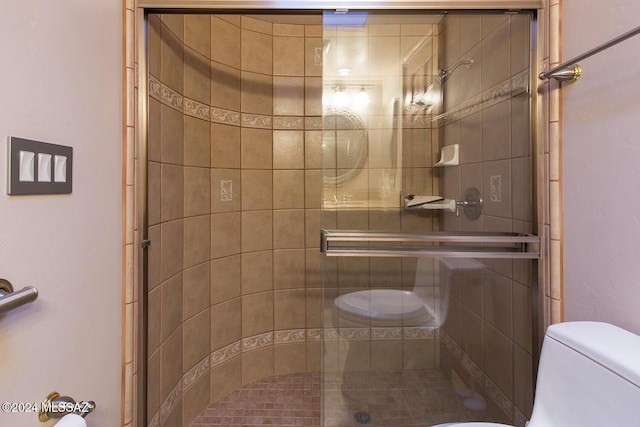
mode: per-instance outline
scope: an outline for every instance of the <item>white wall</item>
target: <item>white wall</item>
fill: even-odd
[[[640,54],[640,35],[582,62],[583,75],[575,84],[563,86],[562,154],[564,251],[564,280],[565,320],[598,320],[613,323],[640,334]],[[640,13],[640,3],[635,0],[562,0],[562,57],[566,60],[637,26]]]
[[[33,284],[41,294],[36,302],[0,317],[0,402],[40,402],[53,390],[80,400],[95,400],[99,408],[87,418],[90,426],[114,427],[120,424],[121,411],[122,315],[121,303],[122,243],[122,0],[20,0],[0,0],[0,169],[0,251],[0,277],[10,280],[16,289]],[[74,149],[73,194],[64,196],[6,196],[6,137],[10,135],[70,146]],[[40,424],[35,414],[0,413],[0,425],[15,427],[48,426],[54,423]]]

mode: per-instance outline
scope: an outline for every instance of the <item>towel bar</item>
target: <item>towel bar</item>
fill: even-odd
[[[321,230],[320,250],[325,256],[378,257],[402,257],[406,256],[419,257],[452,258],[483,258],[506,259],[540,259],[540,237],[528,234],[508,233],[470,232],[404,232],[360,230]]]
[[[577,63],[582,60],[590,57],[594,55],[634,36],[640,33],[640,26],[638,26],[629,31],[614,38],[555,67],[539,74],[539,79],[543,80],[546,79],[553,78],[559,81],[565,81],[572,82],[578,79],[582,72],[580,67]]]

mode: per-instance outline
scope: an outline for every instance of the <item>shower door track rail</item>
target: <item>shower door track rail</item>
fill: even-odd
[[[320,250],[327,256],[354,257],[401,257],[468,258],[517,259],[540,259],[540,237],[536,235],[513,233],[473,232],[400,232],[357,230],[321,230],[321,239]]]

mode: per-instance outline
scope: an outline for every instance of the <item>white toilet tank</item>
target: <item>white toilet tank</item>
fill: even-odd
[[[542,351],[533,413],[528,427],[609,427],[640,426],[640,337],[610,324],[595,322],[568,322],[550,326],[547,331]]]

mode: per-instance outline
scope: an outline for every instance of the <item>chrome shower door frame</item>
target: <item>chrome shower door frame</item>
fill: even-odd
[[[135,46],[136,73],[134,85],[137,89],[135,98],[125,100],[135,107],[135,142],[137,161],[136,165],[135,192],[136,252],[131,261],[135,263],[137,271],[134,276],[138,305],[137,313],[130,328],[135,331],[136,340],[135,344],[136,364],[134,401],[132,407],[134,414],[134,424],[139,427],[146,426],[147,338],[147,248],[151,243],[148,239],[148,173],[147,169],[148,115],[148,50],[147,15],[152,11],[178,11],[195,13],[220,11],[229,12],[276,12],[289,13],[345,9],[345,4],[353,10],[364,9],[397,10],[494,10],[498,9],[511,10],[529,9],[534,10],[544,8],[543,0],[443,0],[421,1],[414,0],[394,1],[359,1],[351,5],[347,2],[336,0],[281,1],[265,0],[238,1],[182,0],[137,0],[134,6],[124,6],[135,11],[135,30],[132,34],[124,33],[125,42]],[[532,174],[534,206],[540,202],[538,171],[537,127],[532,124]],[[543,336],[544,326],[542,319],[534,318],[534,341]],[[536,39],[531,37],[531,66],[534,70],[538,64],[536,53]],[[534,123],[538,114],[537,96],[531,96],[531,116]],[[538,226],[538,211],[534,207],[532,225],[535,233]],[[531,79],[531,94],[537,93],[537,79]],[[541,252],[547,240],[549,236],[541,236]],[[542,298],[539,288],[534,294],[534,298]],[[533,353],[539,353],[540,339]],[[540,302],[536,300],[533,304],[539,306]],[[544,268],[541,261],[539,269]],[[538,74],[532,70],[532,75]]]

